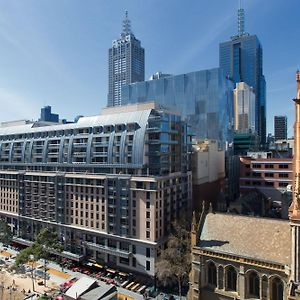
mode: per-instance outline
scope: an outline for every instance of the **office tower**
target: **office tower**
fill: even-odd
[[[225,145],[232,142],[233,120],[233,85],[232,81],[225,77],[220,67],[212,69],[177,75],[173,75],[153,80],[122,86],[122,103],[138,103],[150,101],[155,101],[164,107],[173,108],[180,112],[183,118],[187,120],[191,127],[192,132],[196,138],[205,139],[205,138],[217,140],[220,146],[224,149]]]
[[[287,117],[285,116],[274,116],[274,131],[275,141],[280,140],[288,139],[287,138]]]
[[[247,85],[247,84],[243,82],[238,82],[240,83],[236,83],[236,87],[234,90],[234,130],[241,133],[241,132],[246,133],[255,132],[255,95],[252,88]]]
[[[102,264],[155,276],[155,260],[158,248],[168,235],[173,220],[190,207],[192,194],[189,157],[191,140],[186,124],[179,115],[168,110],[161,109],[153,103],[113,107],[104,109],[100,116],[82,117],[75,123],[35,127],[35,123],[0,128],[0,207],[0,218],[4,218],[13,227],[16,242],[27,244],[33,239],[42,227],[46,226],[56,231],[64,244],[65,250],[61,255],[79,261],[85,258],[92,258]]]
[[[144,57],[144,48],[141,47],[141,42],[136,38],[131,30],[131,26],[127,11],[126,10],[125,18],[123,22],[123,30],[119,39],[113,41],[112,46],[109,50],[109,57],[108,100],[108,106],[114,106],[121,105],[121,88],[123,85],[141,81],[144,81],[144,64],[145,66]]]
[[[58,123],[59,121],[59,115],[57,114],[53,114],[51,111],[51,106],[46,106],[42,108],[41,109],[41,113],[39,121],[49,122]]]
[[[263,73],[263,49],[256,35],[251,35],[245,32],[244,27],[244,11],[241,7],[238,11],[238,34],[232,37],[231,40],[221,43],[219,47],[219,66],[224,70],[225,74],[233,80],[235,84],[239,82],[244,82],[253,88],[256,97],[255,100],[255,123],[255,127],[260,138],[260,143],[264,146],[266,139],[266,85]]]

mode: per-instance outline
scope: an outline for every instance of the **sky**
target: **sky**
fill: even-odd
[[[133,32],[145,49],[145,78],[159,71],[176,75],[219,66],[219,43],[227,40],[237,32],[237,10],[239,6],[239,0],[85,0],[0,0],[0,122],[21,119],[38,119],[41,107],[51,104],[53,112],[59,113],[61,118],[72,120],[78,115],[97,115],[107,103],[108,77],[108,50],[113,40],[120,37],[125,11],[127,9]],[[294,108],[292,99],[296,94],[295,70],[300,67],[300,0],[243,0],[246,17],[246,32],[257,35],[263,47],[264,70],[267,86],[267,132],[273,132],[273,115],[288,115],[288,135],[293,136]]]

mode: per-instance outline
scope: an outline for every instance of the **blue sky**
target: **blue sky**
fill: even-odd
[[[52,105],[54,111],[64,118],[73,119],[77,114],[88,115],[95,115],[106,105],[108,64],[107,59],[108,51],[113,39],[119,38],[124,11],[128,10],[134,34],[140,39],[145,50],[146,78],[158,71],[175,74],[179,74],[218,66],[218,47],[220,42],[228,40],[236,31],[238,0],[200,0],[83,0],[0,0],[0,121],[20,119],[37,119],[43,105]],[[259,37],[264,49],[264,72],[267,84],[267,118],[268,132],[273,131],[273,117],[277,114],[287,114],[289,123],[289,135],[292,135],[292,125],[294,118],[293,104],[291,100],[295,95],[295,70],[300,67],[300,0],[243,0],[246,13],[246,31]]]

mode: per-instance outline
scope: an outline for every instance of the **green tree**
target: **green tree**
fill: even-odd
[[[10,244],[12,240],[13,236],[10,226],[3,220],[0,220],[0,242],[2,242],[4,244]]]
[[[181,298],[182,289],[182,285],[188,282],[188,278],[191,267],[190,237],[189,227],[184,219],[184,221],[174,222],[172,232],[169,237],[167,243],[167,247],[162,251],[157,263],[156,264],[156,276],[158,280],[162,285],[167,286],[172,286],[176,282],[178,285],[179,295]]]
[[[39,233],[36,238],[33,244],[29,247],[19,252],[16,258],[16,265],[24,264],[30,261],[34,264],[33,262],[42,259],[44,260],[44,270],[45,274],[44,281],[44,285],[46,285],[46,272],[47,262],[50,253],[59,253],[63,250],[63,246],[59,240],[56,232],[52,232],[47,228],[43,228]],[[32,271],[32,278],[33,276],[33,269]]]

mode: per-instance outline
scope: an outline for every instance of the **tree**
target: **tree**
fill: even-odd
[[[10,226],[3,220],[0,220],[0,242],[2,242],[4,244],[10,244],[12,240],[13,236]]]
[[[39,233],[36,238],[33,244],[29,247],[19,252],[16,258],[16,265],[24,264],[29,261],[33,262],[42,259],[44,260],[44,271],[45,275],[44,280],[44,284],[46,287],[46,265],[49,258],[49,253],[59,253],[63,250],[63,246],[59,240],[56,232],[52,232],[47,228],[43,228]],[[33,269],[32,271],[32,280],[33,278]]]
[[[156,265],[156,276],[158,280],[162,285],[167,286],[171,286],[176,282],[178,283],[179,295],[181,297],[182,286],[184,282],[188,282],[188,278],[191,267],[190,237],[189,227],[184,219],[173,223],[172,232],[168,239],[166,249],[162,250],[161,254]]]

